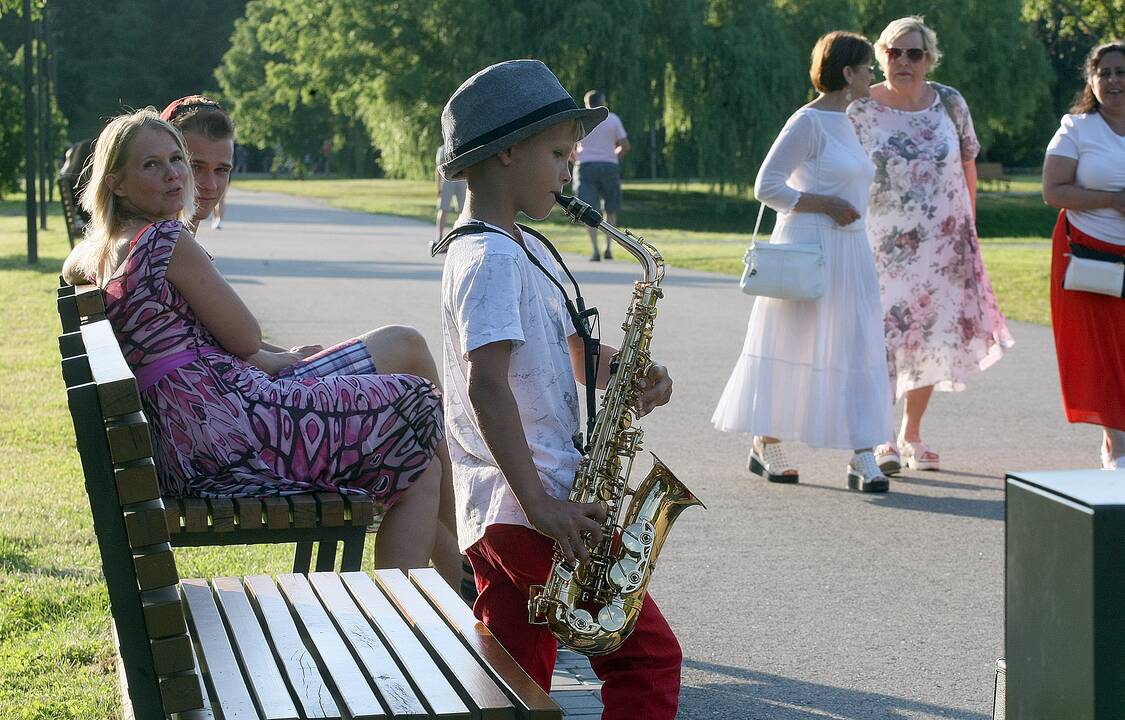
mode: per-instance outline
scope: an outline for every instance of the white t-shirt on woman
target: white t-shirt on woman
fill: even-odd
[[[1077,160],[1076,182],[1080,187],[1091,190],[1114,192],[1125,190],[1125,136],[1118,135],[1110,128],[1098,112],[1063,115],[1060,127],[1048,145],[1046,153]],[[1100,208],[1092,210],[1066,210],[1071,223],[1081,231],[1095,238],[1112,244],[1125,245],[1125,214],[1111,208]]]

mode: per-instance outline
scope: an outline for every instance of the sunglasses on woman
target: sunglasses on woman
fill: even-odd
[[[905,54],[910,62],[915,63],[922,61],[926,54],[925,50],[921,48],[912,48],[906,49],[895,47],[888,47],[885,52],[890,59],[897,60]]]

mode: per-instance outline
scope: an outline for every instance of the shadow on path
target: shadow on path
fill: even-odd
[[[748,720],[821,720],[828,718],[835,720],[886,720],[916,717],[920,713],[930,716],[963,720],[990,720],[987,715],[898,697],[808,682],[761,672],[689,659],[684,659],[684,667],[730,678],[734,682],[716,682],[684,687],[681,693],[681,708],[679,716],[685,720],[697,718],[744,718]]]
[[[989,500],[966,498],[924,496],[894,490],[897,480],[893,480],[890,492],[883,494],[870,494],[865,497],[868,504],[891,509],[897,509],[1001,521],[1004,519],[1004,499]],[[856,494],[855,490],[837,487],[800,483],[792,487],[806,490],[836,492]],[[977,486],[968,486],[975,490],[993,490],[993,488],[981,488]],[[934,481],[924,481],[917,484],[929,484]]]

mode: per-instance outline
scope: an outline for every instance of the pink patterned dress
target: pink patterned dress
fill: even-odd
[[[871,188],[867,228],[880,279],[888,364],[897,399],[908,390],[932,385],[939,391],[962,391],[969,376],[995,364],[1014,343],[994,295],[981,255],[963,164],[976,158],[980,147],[966,102],[955,89],[931,82],[935,100],[924,110],[914,112],[897,110],[870,98],[859,99],[847,108],[860,141],[875,164],[875,178]]]
[[[133,241],[126,259],[105,286],[107,313],[129,365],[138,378],[144,408],[153,429],[155,463],[165,494],[197,496],[261,496],[325,490],[368,494],[385,508],[391,506],[429,464],[444,433],[440,392],[427,380],[411,375],[361,375],[276,379],[221,348],[195,315],[184,298],[165,276],[182,225],[177,221],[164,221],[144,228]]]

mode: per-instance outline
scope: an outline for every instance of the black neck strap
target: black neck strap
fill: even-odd
[[[499,228],[479,221],[470,221],[451,230],[437,243],[430,248],[432,257],[446,251],[454,239],[465,235],[492,232],[503,234],[521,247],[530,262],[560,291],[575,331],[583,341],[587,414],[587,442],[584,446],[577,437],[574,443],[580,452],[588,451],[592,438],[596,415],[596,399],[597,377],[600,355],[600,339],[594,336],[598,315],[597,308],[586,308],[579,284],[552,243],[543,234],[518,222],[516,226],[522,233],[527,233],[540,241],[547,249],[573,285],[576,299],[572,302],[559,280],[547,270],[522,240]]]

